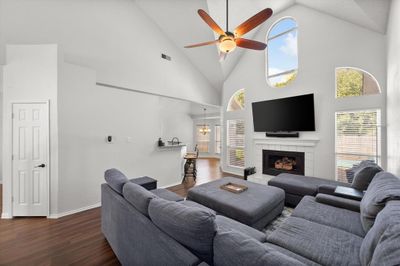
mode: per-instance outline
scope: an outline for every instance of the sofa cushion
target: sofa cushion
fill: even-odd
[[[267,241],[280,246],[311,260],[323,265],[360,265],[359,254],[360,247],[362,242],[362,238],[351,233],[338,229],[329,226],[323,225],[300,218],[296,217],[289,217],[284,223],[267,237]]]
[[[351,187],[361,191],[363,191],[367,189],[370,183],[377,173],[378,173],[384,170],[376,164],[372,164],[366,166],[359,169],[355,172],[353,181],[351,185]]]
[[[264,245],[275,250],[280,252],[301,262],[309,266],[319,266],[322,264],[319,264],[310,260],[291,251],[271,243],[266,242]]]
[[[373,165],[377,165],[374,160],[364,160],[357,164],[352,164],[354,165],[350,168],[345,170],[346,174],[346,177],[349,183],[352,183],[354,178],[355,174],[358,170],[367,166]]]
[[[400,224],[391,224],[385,231],[381,237],[376,248],[370,264],[372,266],[385,266],[400,265]]]
[[[203,209],[207,211],[209,211],[214,214],[217,215],[217,213],[213,210],[205,206],[193,201],[189,200],[184,200],[186,201],[181,201],[180,203],[186,206],[191,207],[195,207]]]
[[[328,205],[339,208],[344,209],[345,209],[359,213],[360,213],[360,201],[352,199],[346,198],[341,197],[333,195],[318,193],[315,197],[316,202],[318,202],[322,204]]]
[[[400,201],[389,201],[383,209],[377,216],[374,224],[368,232],[365,237],[362,243],[360,251],[360,258],[361,262],[365,265],[369,265],[372,259],[375,250],[382,236],[387,228],[392,225],[399,223],[400,219]]]
[[[167,189],[162,188],[158,188],[160,189],[155,189],[150,191],[157,196],[166,200],[173,201],[183,201],[184,199],[184,198],[173,192]]]
[[[241,233],[251,237],[255,239],[260,242],[265,242],[266,240],[266,236],[264,233],[253,228],[229,218],[221,215],[217,215],[216,218],[216,222],[218,229],[222,229],[228,231],[230,230],[234,230]]]
[[[212,263],[213,253],[213,239],[216,231],[215,214],[209,211],[199,208],[186,206],[178,202],[168,201],[160,198],[152,199],[149,205],[149,215],[154,224],[171,237],[173,238],[192,251],[198,257],[210,264]]]
[[[124,185],[123,190],[123,195],[126,200],[131,204],[140,212],[145,216],[149,216],[148,209],[149,203],[152,199],[158,197],[152,193],[141,186],[130,182],[128,182]]]
[[[345,209],[335,207],[317,202],[316,198],[309,196],[305,196],[293,211],[292,216],[302,218],[314,222],[336,228],[355,234],[359,236],[364,237],[365,233],[362,227],[360,217],[360,213]]]
[[[221,266],[244,265],[248,266],[271,265],[281,265],[286,266],[305,265],[303,263],[293,258],[279,252],[261,243],[250,237],[235,231],[218,230],[214,240],[214,261],[215,265]]]
[[[360,209],[361,215],[361,219],[363,227],[366,232],[371,228],[374,222],[376,216],[383,208],[385,204],[388,200],[400,200],[400,179],[390,173],[386,172],[379,172],[375,177],[370,184],[361,202]]]
[[[117,169],[113,168],[105,171],[104,177],[108,185],[115,191],[121,195],[122,195],[122,192],[124,184],[128,181],[128,178],[120,171]]]

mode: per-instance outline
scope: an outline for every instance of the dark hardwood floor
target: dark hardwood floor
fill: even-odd
[[[101,232],[100,207],[90,210],[53,220],[44,218],[16,218],[8,220],[0,220],[0,265],[94,265],[119,265],[118,261],[110,247]],[[226,176],[227,174],[220,172],[219,159],[199,159],[197,164],[198,170],[198,176],[196,184],[191,179],[184,184],[168,188],[172,191],[186,197],[187,191],[190,187]],[[0,184],[0,212],[2,207],[2,188]]]

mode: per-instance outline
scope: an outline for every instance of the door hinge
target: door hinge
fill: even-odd
[[[14,155],[12,155],[12,160],[14,160]]]
[[[14,197],[12,195],[11,200],[13,203],[14,201]]]
[[[13,112],[11,116],[12,116],[12,118],[13,120],[15,116]]]

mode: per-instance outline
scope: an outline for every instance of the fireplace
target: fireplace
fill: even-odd
[[[269,175],[273,175],[275,176],[281,173],[288,173],[300,175],[304,175],[304,152],[300,152],[269,150],[262,150],[263,164],[263,174]]]

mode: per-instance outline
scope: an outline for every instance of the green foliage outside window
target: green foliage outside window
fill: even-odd
[[[286,80],[281,82],[278,82],[274,84],[273,85],[278,88],[281,88],[286,86],[294,80],[295,80],[295,79],[297,75],[297,71],[292,73],[291,73],[285,76]]]
[[[373,111],[369,112],[368,111],[364,112],[351,112],[341,113],[337,114],[336,118],[337,130],[339,136],[343,135],[344,136],[361,136],[372,135],[376,134],[376,130],[377,112]]]
[[[228,105],[227,111],[232,111],[243,110],[245,106],[245,91],[246,90],[242,89],[238,91],[232,96],[232,97]]]
[[[240,90],[235,96],[235,101],[240,105],[241,109],[244,109],[245,104],[244,91],[245,90]]]
[[[351,96],[359,96],[363,95],[363,73],[357,70],[346,68],[336,69],[336,94],[337,98],[339,98]]]
[[[235,151],[235,155],[237,160],[244,160],[244,150],[242,149],[236,149]]]

